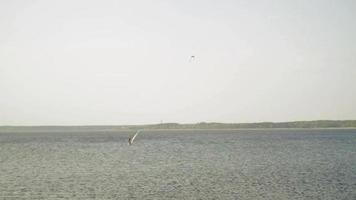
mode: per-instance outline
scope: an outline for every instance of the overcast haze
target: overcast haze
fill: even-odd
[[[284,121],[327,119],[356,119],[356,1],[305,0],[301,1],[227,1],[200,0],[196,1],[138,1],[134,0],[120,1],[49,1],[45,0],[21,1],[2,0],[0,7],[0,125],[50,125],[141,124],[167,122],[192,123],[204,121],[231,122]],[[190,55],[195,55],[196,59],[190,62]]]

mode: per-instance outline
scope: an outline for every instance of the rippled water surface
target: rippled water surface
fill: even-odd
[[[39,132],[0,132],[0,199],[324,199],[356,199],[356,130],[349,129],[345,130],[242,130],[144,131],[139,134],[132,146],[128,146],[127,141],[132,132],[53,132],[49,133]]]

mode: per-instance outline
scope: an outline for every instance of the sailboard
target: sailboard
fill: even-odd
[[[137,130],[135,134],[131,137],[130,137],[128,141],[129,145],[132,145],[133,143],[133,142],[138,134],[141,130]]]

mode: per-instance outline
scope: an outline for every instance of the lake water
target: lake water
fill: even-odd
[[[49,133],[39,132],[0,132],[0,199],[243,199],[309,199],[334,199],[356,200],[356,129],[305,130],[226,130],[144,131],[139,134],[132,146],[128,146],[128,137],[134,132],[53,132]]]

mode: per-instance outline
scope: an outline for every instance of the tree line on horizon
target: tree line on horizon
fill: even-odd
[[[207,122],[203,122],[192,124],[167,123],[148,125],[139,125],[134,128],[139,128],[162,129],[237,129],[260,128],[349,128],[356,127],[356,120],[319,120],[317,121],[306,121],[284,122],[269,122],[247,123],[227,123]]]

